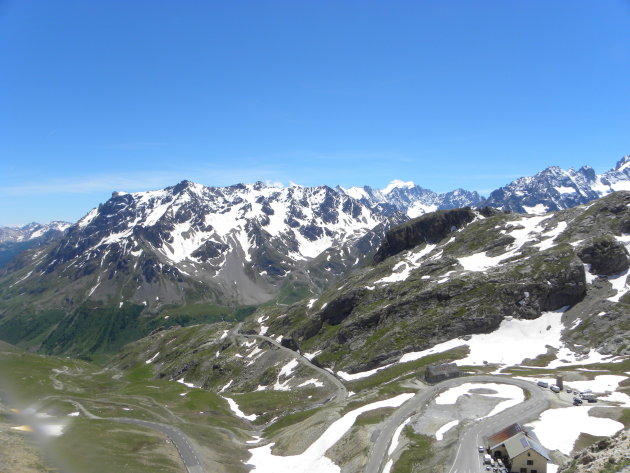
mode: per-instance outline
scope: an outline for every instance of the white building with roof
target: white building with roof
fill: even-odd
[[[542,446],[532,429],[526,428],[517,423],[515,423],[487,437],[486,440],[489,454],[495,459],[500,458],[504,464],[508,466],[511,473],[547,473],[547,464],[550,460],[549,454],[546,449]]]

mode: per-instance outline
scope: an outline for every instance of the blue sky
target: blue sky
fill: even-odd
[[[602,173],[630,150],[630,2],[621,0],[530,2],[482,1],[184,1],[0,0],[0,225],[57,219],[75,220],[109,197],[112,190],[136,191],[166,187],[186,178],[210,186],[260,180],[307,185],[327,184],[384,186],[392,179],[410,180],[439,192],[461,187],[485,192],[550,165],[575,168],[587,163]]]

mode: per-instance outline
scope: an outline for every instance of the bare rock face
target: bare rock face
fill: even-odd
[[[376,253],[374,257],[374,263],[378,263],[383,261],[387,258],[412,248],[422,243],[433,243],[441,240],[446,237],[449,233],[460,228],[471,222],[475,218],[475,214],[471,208],[467,207],[465,208],[440,211],[424,215],[408,222],[391,230],[387,233],[381,246]]]
[[[578,257],[585,263],[591,265],[591,273],[599,275],[612,275],[627,270],[629,266],[628,253],[624,246],[609,236],[605,236],[593,240],[588,246],[581,248],[578,252]]]
[[[571,461],[561,467],[557,473],[585,473],[611,471],[626,473],[630,470],[630,430],[626,429],[607,439],[603,439],[587,448],[575,454]]]

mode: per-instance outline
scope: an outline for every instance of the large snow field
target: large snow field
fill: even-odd
[[[411,393],[405,393],[390,399],[369,404],[353,410],[347,413],[328,427],[324,433],[301,454],[289,456],[279,456],[271,454],[273,443],[256,448],[250,449],[252,455],[247,464],[253,466],[252,471],[259,473],[339,473],[341,468],[325,456],[326,451],[338,442],[345,433],[353,426],[356,419],[362,413],[379,408],[390,407],[398,407],[415,395]]]
[[[550,450],[558,450],[565,454],[570,455],[576,441],[581,433],[585,433],[595,436],[611,436],[623,428],[623,424],[612,419],[593,417],[588,414],[593,406],[574,406],[566,408],[551,409],[541,413],[540,420],[527,424],[533,429],[543,445]]]
[[[592,380],[566,382],[570,387],[577,389],[581,392],[589,389],[595,393],[604,393],[607,391],[616,391],[620,383],[624,381],[628,377],[617,375],[598,375]]]
[[[504,400],[498,403],[484,418],[491,417],[507,409],[524,401],[525,397],[523,390],[517,386],[507,384],[493,383],[466,383],[452,388],[451,388],[439,394],[435,399],[435,403],[439,405],[455,404],[461,396],[475,396],[496,397]],[[476,389],[486,389],[494,391],[496,393],[472,393],[471,391]]]
[[[345,380],[354,380],[369,376],[394,364],[414,361],[432,354],[441,353],[457,347],[469,347],[469,354],[465,357],[454,362],[461,366],[481,366],[487,363],[508,366],[520,365],[525,359],[533,359],[540,355],[546,354],[548,346],[558,350],[557,358],[548,364],[546,368],[556,368],[561,366],[582,365],[614,361],[613,357],[601,354],[593,350],[585,355],[574,353],[561,341],[561,334],[565,327],[561,319],[564,313],[563,309],[557,311],[543,312],[539,318],[531,320],[507,318],[503,320],[497,330],[488,334],[476,334],[471,336],[470,341],[459,338],[449,340],[422,351],[406,353],[395,363],[390,364],[367,371],[350,374],[341,371],[336,373]]]

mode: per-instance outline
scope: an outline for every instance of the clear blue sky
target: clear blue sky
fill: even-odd
[[[550,165],[575,168],[587,163],[600,172],[611,168],[622,155],[630,153],[630,2],[621,0],[563,1],[358,1],[294,0],[280,1],[0,0],[0,225],[57,219],[75,220],[106,199],[113,190],[137,191],[165,187],[186,178],[209,186],[263,180],[310,185],[327,184],[384,186],[392,179],[410,180],[438,192],[460,187],[485,192]]]

